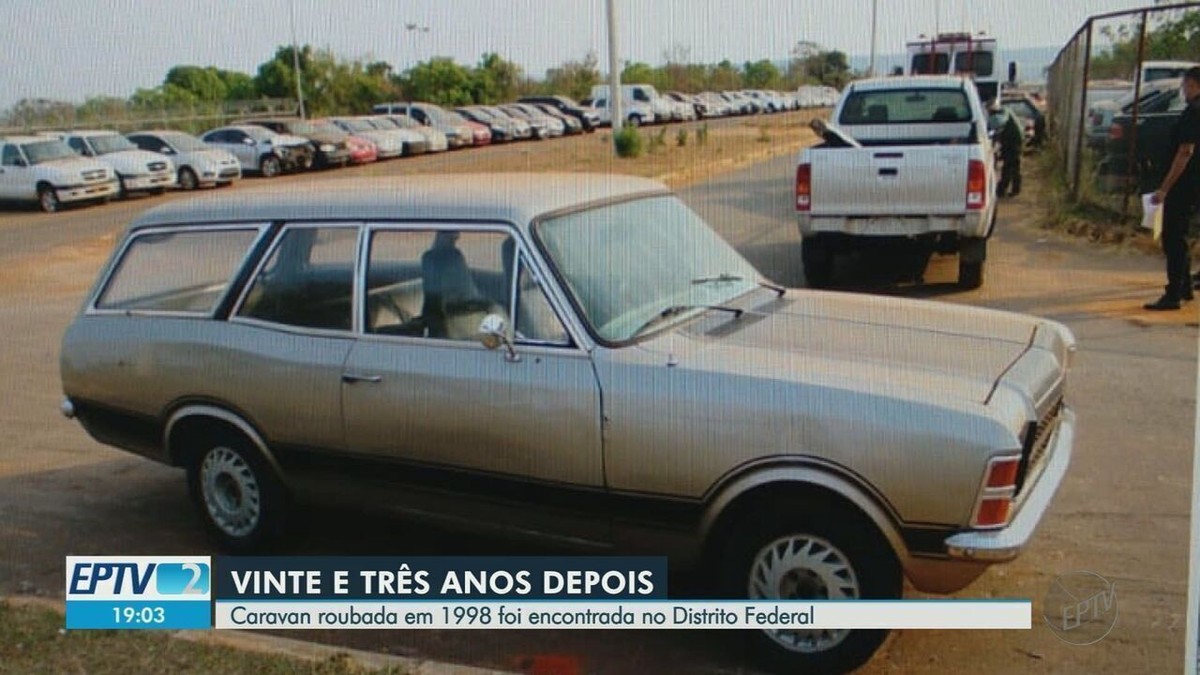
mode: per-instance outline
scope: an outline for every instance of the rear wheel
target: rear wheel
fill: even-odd
[[[834,273],[834,254],[827,244],[815,236],[802,240],[801,254],[807,286],[811,288],[825,288],[832,284]]]
[[[189,489],[199,514],[211,536],[225,549],[241,553],[258,549],[282,533],[285,513],[285,492],[281,483],[252,444],[242,436],[231,432],[212,433],[201,440],[188,465]]]
[[[195,190],[199,185],[198,179],[194,171],[189,167],[181,167],[178,172],[178,182],[181,189],[186,190]]]
[[[977,289],[982,285],[984,277],[984,266],[986,258],[986,250],[987,240],[982,238],[970,238],[965,240],[959,252],[958,287],[965,290]]]
[[[893,552],[874,524],[857,510],[827,499],[772,499],[725,531],[733,533],[722,560],[723,595],[754,600],[840,600],[869,599],[892,600],[902,596],[902,573]],[[758,655],[767,667],[778,672],[845,673],[867,662],[887,638],[887,630],[812,630],[790,629],[750,631],[744,637],[751,643],[749,652]]]
[[[37,194],[39,207],[42,212],[49,213],[57,212],[61,207],[61,205],[56,191],[51,185],[43,184],[38,187]]]

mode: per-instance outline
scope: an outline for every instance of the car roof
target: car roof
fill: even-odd
[[[310,221],[314,219],[392,221],[406,220],[507,221],[522,227],[539,216],[586,205],[650,194],[671,194],[662,183],[645,178],[614,174],[556,173],[506,173],[399,176],[367,178],[335,178],[318,185],[289,186],[271,185],[241,189],[236,192],[195,196],[165,204],[147,211],[130,225],[130,230],[156,226],[214,223],[289,221]]]
[[[968,80],[967,76],[946,75],[922,75],[920,76],[882,77],[855,81],[849,85],[857,91],[887,90],[902,89],[911,87],[961,89]]]
[[[14,135],[10,136],[0,136],[0,142],[11,143],[18,143],[43,142],[53,140],[61,140],[57,136],[45,135]]]

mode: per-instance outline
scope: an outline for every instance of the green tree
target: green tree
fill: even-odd
[[[1200,52],[1200,10],[1158,12],[1151,15],[1153,19],[1147,27],[1145,54],[1146,60],[1194,60]],[[1099,37],[1110,44],[1091,59],[1090,76],[1097,79],[1134,77],[1137,68],[1138,39],[1140,34],[1140,25],[1137,21],[1115,25],[1105,25],[1098,30]]]
[[[425,101],[446,106],[470,105],[473,101],[473,80],[471,71],[446,57],[436,57],[418,64],[404,74],[399,82],[407,99],[415,101]]]
[[[663,71],[652,67],[647,64],[639,62],[634,62],[626,65],[621,74],[621,82],[624,84],[649,84],[660,90],[666,88],[666,83]]]
[[[743,67],[743,82],[747,88],[756,89],[772,89],[777,88],[781,80],[781,74],[778,68],[769,60],[764,59],[756,62],[746,62]]]
[[[517,64],[506,60],[494,53],[485,53],[481,58],[480,63],[471,73],[472,81],[471,92],[474,103],[489,104],[511,101],[516,98],[518,87],[522,79],[522,70]]]
[[[179,65],[171,68],[164,79],[164,87],[170,85],[180,90],[188,92],[198,100],[205,101],[220,101],[226,99],[228,92],[227,86],[215,67],[205,67],[190,65]]]
[[[712,67],[710,71],[706,88],[710,90],[720,91],[737,90],[743,88],[742,79],[742,74],[727,58]]]
[[[589,51],[582,61],[568,61],[557,67],[548,69],[542,89],[547,93],[565,95],[577,99],[588,97],[593,86],[600,83],[601,79],[598,67],[598,58],[595,52]]]

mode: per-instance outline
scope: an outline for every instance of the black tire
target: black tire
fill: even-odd
[[[637,127],[641,126],[642,122],[642,118],[637,115],[633,115],[628,118],[627,124],[631,127]]]
[[[859,511],[825,496],[806,498],[775,498],[765,500],[724,531],[731,535],[720,561],[721,595],[734,598],[774,599],[781,598],[803,599],[852,598],[894,600],[902,596],[903,580],[900,566],[889,544],[871,521]],[[740,637],[750,643],[745,651],[758,657],[764,667],[779,673],[848,673],[867,662],[887,638],[888,630],[857,630],[812,632],[759,630],[744,632]],[[787,563],[788,555],[795,556],[775,588],[769,588],[762,574],[768,561],[772,564]],[[826,640],[829,646],[821,648],[816,642]]]
[[[45,213],[53,213],[59,211],[61,206],[56,190],[51,185],[43,184],[37,188],[37,193],[39,209]]]
[[[979,288],[983,283],[987,240],[982,238],[970,238],[965,241],[959,251],[959,265],[957,285],[961,290],[971,290]]]
[[[199,184],[198,178],[193,170],[189,167],[181,167],[178,172],[178,181],[179,187],[183,190],[193,190],[198,188]]]
[[[243,436],[232,432],[205,434],[199,439],[187,465],[187,477],[189,492],[207,532],[223,549],[236,553],[246,553],[262,549],[283,534],[287,507],[286,493],[281,482],[252,443]]]
[[[829,287],[833,283],[835,258],[833,253],[826,244],[817,238],[807,238],[802,241],[801,254],[807,287],[817,289]]]
[[[279,158],[274,155],[266,155],[260,159],[259,168],[260,175],[265,178],[272,178],[279,175],[282,171],[282,167]]]

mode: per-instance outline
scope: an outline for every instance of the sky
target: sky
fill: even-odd
[[[185,64],[217,67],[254,74],[259,64],[271,58],[277,46],[291,42],[289,9],[294,7],[297,41],[332,50],[341,58],[385,60],[401,71],[432,56],[448,56],[463,64],[474,64],[484,52],[497,52],[539,78],[549,67],[596,52],[605,71],[608,57],[604,0],[0,0],[0,111],[25,98],[48,98],[79,102],[96,95],[127,97],[139,88],[158,86],[171,66]],[[870,53],[871,0],[614,0],[621,59],[661,65],[668,50],[679,49],[694,62],[785,60],[798,41],[810,41],[854,55]],[[880,54],[903,52],[904,43],[922,33],[964,28],[994,34],[1002,50],[1063,45],[1090,14],[1146,6],[1152,0],[878,0],[877,46]]]

